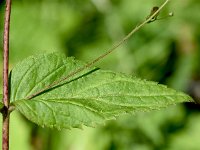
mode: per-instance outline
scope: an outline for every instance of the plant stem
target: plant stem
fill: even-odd
[[[10,116],[8,110],[7,112],[5,111],[4,110],[3,119],[2,134],[2,150],[9,150],[9,118]]]
[[[10,23],[11,5],[11,0],[6,0],[5,18],[4,23],[4,29],[3,46],[3,98],[4,110],[2,111],[3,115],[3,119],[2,134],[2,150],[9,150],[9,81],[8,77],[9,63],[9,39]]]
[[[110,54],[111,53],[115,50],[125,42],[135,33],[139,30],[145,25],[150,22],[152,22],[151,20],[159,13],[170,0],[165,0],[165,1],[159,8],[159,9],[149,16],[148,17],[148,18],[141,23],[139,25],[132,29],[132,31],[127,34],[124,38],[112,47],[109,49],[104,53],[92,61],[88,63],[82,67],[70,73],[65,77],[62,78],[57,81],[55,81],[51,84],[42,89],[37,92],[26,97],[26,99],[30,99],[40,94],[45,91],[50,89],[55,86],[76,74],[82,71],[87,68],[88,68],[92,66],[103,58]]]

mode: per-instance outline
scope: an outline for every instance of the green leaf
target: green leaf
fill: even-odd
[[[77,67],[83,66],[85,64],[71,58],[65,58],[64,56],[53,53],[54,54],[41,55],[29,58],[16,66],[13,70],[11,76],[11,100],[13,105],[28,119],[42,126],[61,128],[81,127],[83,125],[95,127],[97,124],[101,124],[108,120],[125,113],[132,113],[140,111],[145,111],[156,110],[177,103],[192,100],[189,96],[185,94],[166,87],[153,82],[142,80],[135,77],[131,77],[123,74],[109,71],[98,70],[85,75],[89,70],[88,69],[67,80],[60,85],[38,95],[28,100],[27,96],[34,93],[62,77],[77,69]]]
[[[0,108],[1,110],[4,106],[3,101],[2,97],[3,99],[3,95],[1,93],[0,95],[0,99],[1,99],[0,104]]]

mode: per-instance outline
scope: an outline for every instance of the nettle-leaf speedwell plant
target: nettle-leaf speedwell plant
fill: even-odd
[[[158,14],[169,1],[167,0],[159,7],[153,7],[153,8],[149,16],[140,24],[133,29],[128,35],[106,52],[89,63],[85,63],[70,57],[66,57],[62,54],[54,53],[37,55],[29,57],[18,64],[8,73],[9,35],[9,31],[11,4],[11,0],[7,0],[6,3],[5,22],[4,35],[4,54],[3,77],[3,90],[2,101],[0,105],[1,112],[3,116],[3,133],[2,144],[3,150],[9,150],[9,118],[12,111],[17,110],[29,120],[43,127],[47,127],[60,129],[65,128],[79,128],[84,125],[87,126],[94,127],[100,124],[104,124],[106,120],[112,119],[122,114],[129,113],[131,114],[140,111],[148,111],[160,109],[176,103],[192,100],[189,96],[181,92],[178,92],[163,85],[160,85],[154,82],[143,80],[124,74],[93,67],[93,64],[102,59],[113,51],[127,40],[133,34],[146,24],[154,21],[158,19]]]

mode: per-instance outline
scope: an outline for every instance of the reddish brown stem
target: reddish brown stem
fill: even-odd
[[[2,111],[3,115],[3,119],[2,134],[2,150],[9,150],[9,110],[9,82],[8,76],[9,66],[9,39],[10,23],[11,5],[11,0],[6,0],[5,20],[4,25],[4,30],[3,47],[3,98],[4,110]]]
[[[8,111],[4,111],[3,118],[2,133],[2,150],[9,150],[9,116],[10,118],[9,113]]]

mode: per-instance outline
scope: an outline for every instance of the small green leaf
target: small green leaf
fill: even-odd
[[[0,109],[2,109],[4,107],[3,100],[2,101],[3,96],[4,95],[0,94],[0,100],[1,98],[0,105]]]
[[[1,110],[4,106],[2,102],[0,102],[0,108]]]
[[[166,87],[153,82],[143,80],[125,75],[120,73],[116,73],[109,71],[98,70],[85,75],[83,75],[92,69],[86,70],[67,80],[60,85],[38,95],[28,100],[27,96],[42,89],[47,85],[77,69],[77,67],[83,66],[85,64],[71,58],[65,58],[61,55],[55,54],[49,54],[36,57],[32,57],[22,62],[13,69],[11,76],[11,100],[13,105],[28,119],[42,126],[61,128],[81,127],[82,125],[91,126],[95,126],[98,124],[102,124],[107,120],[115,118],[115,117],[125,113],[132,113],[140,111],[145,111],[156,110],[177,103],[192,100],[189,96],[185,94]],[[64,68],[60,72],[58,68]]]

